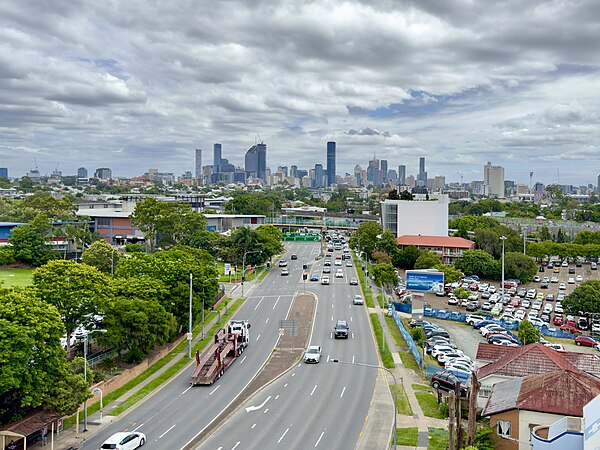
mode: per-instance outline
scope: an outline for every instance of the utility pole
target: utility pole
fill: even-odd
[[[466,446],[474,446],[474,438],[476,423],[476,412],[477,400],[480,384],[477,379],[477,376],[474,370],[471,375],[471,387],[469,399],[469,412],[466,443]]]
[[[456,411],[456,446],[457,450],[462,448],[463,438],[464,431],[461,423],[462,419],[461,414],[461,394],[460,383],[458,380],[455,384],[455,389]]]
[[[454,391],[450,391],[448,396],[449,420],[448,430],[449,434],[448,449],[453,450],[455,449],[455,428],[454,430],[455,424],[455,396]]]

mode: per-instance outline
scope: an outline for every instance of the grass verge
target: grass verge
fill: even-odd
[[[420,376],[423,377],[423,374],[414,357],[408,350],[407,345],[394,320],[392,317],[386,316],[385,319],[391,334],[395,341],[396,345],[400,350],[399,355],[401,359],[404,366],[408,369],[412,370]]]
[[[441,410],[440,405],[438,404],[436,396],[431,393],[425,392],[415,392],[415,395],[418,401],[425,416],[441,419],[448,418],[445,412]]]
[[[376,337],[379,350],[384,367],[389,368],[394,368],[395,366],[392,355],[387,344],[384,347],[384,339],[383,330],[377,314],[375,313],[371,313],[370,316],[373,327]]]
[[[410,428],[400,428],[396,429],[396,435],[397,445],[407,446],[412,447],[416,447],[418,442],[418,430],[415,426]]]
[[[393,383],[390,387],[392,394],[396,396],[396,407],[398,414],[412,416],[413,412],[411,407],[407,396],[403,386],[399,384],[395,390]]]
[[[411,385],[414,391],[422,391],[433,392],[432,388],[429,386],[418,384],[413,384]]]
[[[168,354],[141,374],[118,389],[103,397],[103,403],[104,407],[115,401],[126,393],[134,388],[160,370],[177,356],[180,355],[187,346],[187,339],[179,344]],[[143,398],[183,368],[190,360],[184,357],[151,382],[123,402],[123,404],[112,410],[109,415],[117,416]],[[206,337],[191,349],[194,354],[196,349],[202,350],[221,326],[223,322],[233,314],[243,303],[243,299],[239,299],[232,304],[228,306],[226,311],[221,313],[221,323],[215,323],[206,333]],[[76,415],[64,419],[64,428],[66,429],[74,425],[76,421]],[[88,407],[88,416],[99,410],[99,403],[94,403]],[[218,311],[211,311],[205,318],[205,322],[212,320]],[[201,329],[201,324],[194,329],[194,334],[197,335]]]
[[[448,431],[444,429],[434,428],[428,428],[428,450],[447,450],[449,436],[448,435]]]
[[[357,272],[359,281],[365,300],[367,306],[371,308],[375,308],[375,304],[372,295],[371,290],[367,288],[365,281],[365,277],[364,272],[362,267],[362,263],[355,255],[353,258],[354,262]]]

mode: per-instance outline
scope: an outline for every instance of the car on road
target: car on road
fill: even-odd
[[[322,276],[321,280],[321,284],[324,285],[329,285],[330,283],[330,281],[329,276]]]
[[[317,273],[313,273],[312,275],[311,273],[310,280],[311,282],[315,282],[318,281],[318,275]]]
[[[287,260],[280,260],[278,264],[280,268],[281,267],[287,267],[288,263]]]
[[[351,279],[350,277],[349,284],[352,285],[358,285],[358,279],[354,277],[352,277]]]
[[[292,260],[297,260],[298,258],[296,254],[292,254],[290,258]]]
[[[593,338],[586,336],[577,336],[575,339],[575,344],[581,346],[585,346],[598,348],[599,345],[600,347],[600,341],[597,340]]]
[[[146,441],[146,437],[143,433],[139,432],[119,432],[114,434],[110,437],[101,445],[100,449],[105,450],[105,449],[116,450],[131,450],[136,449],[143,446]]]
[[[349,260],[347,260],[345,265],[347,266],[345,267],[352,267],[353,265],[351,261]]]
[[[322,353],[321,347],[316,345],[310,345],[304,355],[304,362],[307,363],[319,363]]]
[[[325,259],[324,264],[324,266],[331,266],[331,260],[329,259]]]
[[[337,259],[336,259],[334,263],[335,266],[342,266],[342,261]]]
[[[353,304],[356,305],[362,305],[364,304],[364,300],[361,294],[355,294],[353,298]]]
[[[283,268],[281,271],[281,276],[288,276],[289,274],[289,270],[287,268]]]
[[[445,391],[450,391],[455,389],[456,384],[459,384],[460,388],[459,386],[461,396],[467,396],[467,387],[460,383],[458,379],[451,373],[446,371],[441,371],[434,374],[431,379],[430,384],[433,388]]]
[[[324,267],[323,269],[323,273],[326,274],[332,273],[331,272],[331,271],[330,267]]]
[[[336,272],[335,277],[338,278],[343,278],[344,276],[342,269],[338,269]]]
[[[343,320],[338,320],[334,328],[334,338],[336,339],[340,338],[344,339],[348,339],[349,335],[349,327],[347,321]]]

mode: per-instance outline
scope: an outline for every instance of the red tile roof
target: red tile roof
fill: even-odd
[[[536,374],[540,374],[560,370],[580,371],[574,364],[570,362],[559,352],[547,347],[539,343],[526,345],[521,347],[513,347],[503,355],[494,361],[482,367],[478,371],[478,378],[481,380],[490,375],[495,374],[514,377],[524,377]]]
[[[581,371],[600,376],[600,355],[596,354],[572,352],[558,352],[548,348],[540,344],[532,344],[545,348],[545,354],[553,355],[557,355],[576,367]],[[480,343],[477,350],[476,359],[480,361],[490,362],[494,362],[508,355],[512,355],[521,348],[514,347],[507,347],[484,343]],[[550,353],[548,350],[552,350]]]
[[[413,245],[419,247],[439,247],[454,248],[475,249],[475,242],[459,237],[437,236],[424,236],[404,235],[398,237],[397,240],[398,245],[408,246]]]
[[[515,409],[535,411],[561,415],[583,417],[583,406],[600,394],[600,380],[579,371],[559,370],[527,377],[523,379],[516,379],[496,384],[483,411],[484,416],[493,414],[508,410]]]

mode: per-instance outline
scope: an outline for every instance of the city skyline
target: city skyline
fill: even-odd
[[[47,175],[57,168],[65,173],[76,173],[78,168],[112,167],[114,176],[135,176],[152,167],[177,174],[195,170],[194,149],[203,149],[207,160],[214,143],[220,142],[232,165],[243,166],[245,153],[258,140],[268,144],[270,168],[293,164],[307,169],[327,162],[323,147],[328,140],[336,142],[336,174],[351,173],[358,160],[363,167],[374,152],[392,168],[405,165],[407,174],[418,174],[417,158],[426,157],[428,176],[446,175],[447,182],[481,179],[486,161],[504,167],[506,179],[529,184],[529,172],[534,172],[534,182],[584,185],[597,182],[600,159],[600,104],[594,93],[600,89],[599,31],[595,25],[600,6],[591,1],[565,4],[557,1],[477,2],[313,2],[219,2],[203,7],[123,2],[83,5],[67,2],[59,6],[10,0],[0,5],[0,99],[0,166],[8,168],[10,176],[18,178],[37,166]]]

